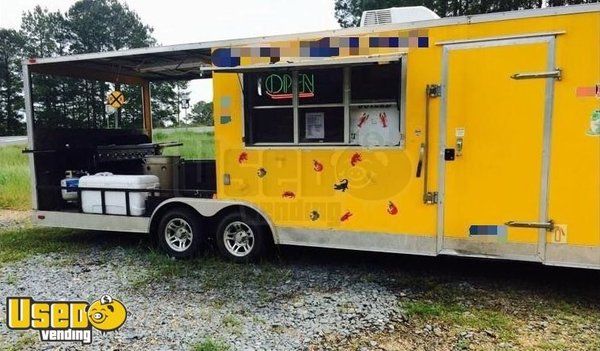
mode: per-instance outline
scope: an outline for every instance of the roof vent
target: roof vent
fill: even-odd
[[[368,26],[395,23],[402,23],[411,22],[434,19],[439,19],[440,17],[433,11],[423,6],[415,6],[411,7],[396,7],[385,9],[363,11],[361,19],[360,26]]]

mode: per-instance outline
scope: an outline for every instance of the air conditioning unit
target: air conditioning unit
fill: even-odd
[[[402,23],[436,19],[440,18],[435,12],[423,6],[415,6],[411,7],[396,7],[385,9],[363,11],[361,19],[360,26],[369,26],[393,23]]]

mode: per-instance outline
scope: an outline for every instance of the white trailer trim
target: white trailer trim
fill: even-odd
[[[239,73],[259,71],[269,71],[277,69],[292,68],[319,68],[337,66],[341,66],[345,67],[355,65],[360,65],[370,63],[388,63],[400,61],[404,58],[409,50],[403,49],[397,53],[383,54],[377,54],[358,56],[347,57],[317,58],[299,58],[295,61],[288,60],[275,63],[262,63],[249,65],[230,67],[200,67],[200,72],[208,72]]]
[[[90,230],[110,231],[136,233],[148,233],[150,221],[150,217],[138,217],[128,216],[110,215],[90,214],[74,212],[48,211],[32,211],[32,222],[37,225],[48,227],[68,228]]]
[[[32,96],[31,79],[31,75],[29,71],[29,67],[25,64],[22,65],[22,75],[24,90],[23,89],[24,99],[24,104],[26,117],[27,139],[28,148],[33,151],[34,145],[33,131],[34,129]],[[31,197],[32,209],[35,210],[38,208],[37,193],[37,185],[35,169],[35,157],[33,153],[28,155],[30,172],[31,190]]]
[[[344,36],[374,33],[385,31],[403,30],[438,27],[460,24],[480,23],[538,17],[595,12],[600,11],[600,3],[574,5],[537,9],[501,12],[488,14],[461,16],[403,23],[395,23],[365,27],[345,28],[330,30],[281,35],[253,37],[230,40],[224,40],[142,48],[124,50],[46,58],[37,58],[33,60],[25,60],[24,64],[36,65],[40,64],[122,57],[136,55],[205,49],[209,52],[211,48],[240,46],[278,41],[299,40],[323,36],[345,35]]]
[[[150,232],[150,227],[153,221],[157,218],[156,216],[162,208],[171,204],[183,204],[191,207],[204,217],[213,217],[219,212],[229,207],[236,206],[242,206],[253,210],[263,217],[271,231],[275,244],[279,244],[279,236],[271,218],[257,206],[249,202],[241,201],[224,200],[199,198],[179,197],[175,197],[166,200],[157,206],[151,215],[145,232]]]
[[[436,238],[430,235],[377,233],[373,232],[361,232],[338,230],[328,230],[304,228],[286,227],[277,227],[280,241],[279,244],[284,245],[316,247],[390,253],[433,256],[437,256],[436,249]]]

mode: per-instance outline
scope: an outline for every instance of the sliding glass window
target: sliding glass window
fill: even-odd
[[[397,145],[400,140],[400,96],[401,66],[400,62],[385,64],[372,64],[363,66],[327,68],[314,68],[269,72],[245,73],[243,77],[244,82],[245,140],[247,145],[365,145],[382,146]]]

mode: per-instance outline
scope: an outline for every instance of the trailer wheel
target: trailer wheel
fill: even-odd
[[[176,258],[187,258],[195,256],[199,252],[204,240],[198,215],[191,210],[183,208],[176,208],[170,210],[163,215],[158,226],[157,237],[160,248],[166,252],[170,256]]]
[[[268,229],[265,224],[253,216],[247,215],[242,215],[236,212],[226,215],[220,222],[217,228],[216,237],[217,246],[222,256],[231,261],[242,263],[255,261],[263,255],[267,249]]]

